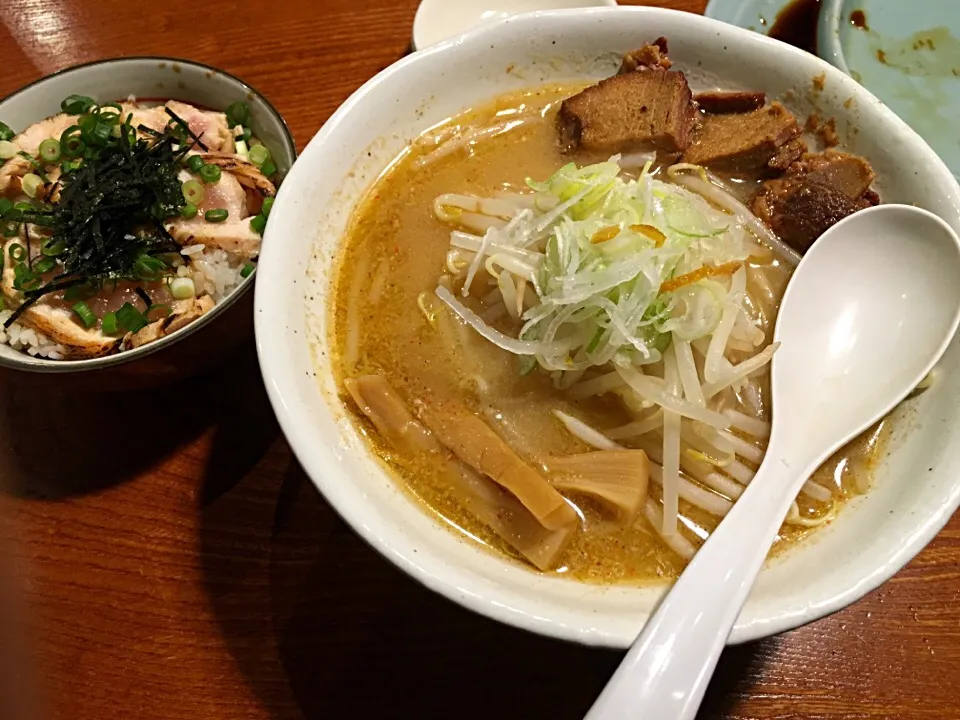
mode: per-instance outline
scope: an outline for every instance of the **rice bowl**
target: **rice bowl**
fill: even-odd
[[[217,116],[215,112],[191,109],[190,101],[201,107],[225,108],[236,101],[249,107],[250,124],[256,126],[266,151],[270,163],[275,163],[279,179],[292,162],[295,150],[282,120],[263,98],[234,78],[206,66],[166,58],[133,58],[89,64],[63,71],[16,92],[0,104],[0,113],[8,127],[21,130],[54,113],[67,95],[87,95],[105,103],[111,98],[121,99],[128,109],[137,109],[138,126],[147,117],[150,132],[160,132],[164,123],[158,117],[165,105],[156,101],[135,106],[131,101],[137,96],[182,98],[181,111],[192,118]],[[15,317],[3,335],[7,344],[0,347],[0,363],[13,368],[68,373],[86,369],[114,367],[151,354],[171,344],[168,335],[183,339],[209,323],[235,303],[250,286],[255,252],[244,260],[232,249],[212,246],[201,237],[195,240],[185,232],[173,252],[165,256],[172,266],[165,272],[166,284],[179,279],[178,292],[182,295],[187,282],[194,284],[194,298],[210,298],[181,319],[168,320],[166,333],[154,332],[148,343],[122,343],[124,352],[100,358],[87,353],[79,359],[66,342],[59,342],[41,327],[30,327]],[[170,362],[149,362],[155,370],[146,373],[142,367],[128,374],[134,384],[141,385],[145,375],[157,374],[149,382],[162,382],[164,378],[195,371],[233,349],[242,336],[242,324],[232,317],[228,323],[214,323],[222,329],[222,342],[211,344],[215,350],[205,355],[184,347],[184,356],[190,356],[192,367],[182,366],[175,371]],[[221,157],[210,157],[218,178],[235,177],[235,161],[226,153]],[[126,300],[150,322],[156,322],[165,309],[154,310],[158,317],[146,317],[150,306],[129,295]],[[100,330],[100,316],[115,309],[109,307],[95,308],[97,297],[85,301],[97,316],[96,330]],[[86,324],[73,311],[76,299],[64,307],[73,323]],[[246,157],[248,138],[238,137],[242,154],[231,155],[238,161]],[[54,146],[64,139],[53,136],[58,133],[50,131],[41,141]],[[122,340],[129,331],[119,326],[112,337]],[[4,322],[9,322],[16,307],[4,308]],[[167,294],[168,301],[155,304],[171,306],[179,300]],[[43,161],[35,147],[27,155]],[[195,175],[204,189],[212,187]],[[188,272],[178,268],[193,263]],[[5,230],[14,223],[4,219]],[[38,258],[35,246],[30,259]],[[54,177],[44,171],[43,175],[52,181]],[[117,378],[128,372],[111,373]],[[139,138],[147,131],[137,129]],[[37,244],[31,233],[31,247]],[[228,149],[234,150],[232,136]],[[7,268],[17,263],[8,261]]]

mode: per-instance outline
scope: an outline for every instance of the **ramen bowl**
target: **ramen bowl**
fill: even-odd
[[[18,131],[59,112],[61,101],[72,94],[87,95],[102,102],[123,100],[132,95],[142,100],[170,99],[221,110],[237,100],[248,103],[252,126],[270,151],[281,173],[289,169],[297,155],[294,141],[282,117],[263,95],[226,71],[191,61],[166,57],[131,57],[110,59],[72,67],[37,80],[0,100],[0,119]],[[45,386],[60,384],[68,391],[77,388],[76,375],[83,374],[83,390],[125,390],[172,382],[216,364],[251,335],[252,288],[255,272],[195,322],[154,342],[124,352],[91,359],[67,361],[38,358],[0,344],[0,368],[17,373],[14,382],[36,382]]]
[[[822,60],[756,34],[706,18],[652,8],[610,8],[539,13],[517,17],[469,33],[409,57],[375,77],[342,106],[308,146],[281,189],[266,235],[255,298],[255,329],[263,376],[282,427],[303,467],[332,506],[374,548],[426,586],[481,614],[534,632],[593,645],[627,647],[667,586],[600,586],[537,573],[476,546],[445,529],[389,476],[344,411],[333,376],[328,317],[334,266],[352,210],[384,168],[414,137],[442,120],[503,93],[551,82],[596,80],[615,73],[623,53],[662,35],[670,40],[670,56],[696,88],[757,89],[785,102],[801,118],[815,109],[821,117],[834,117],[844,147],[869,159],[878,174],[877,189],[886,202],[913,203],[929,209],[960,230],[960,189],[947,169],[917,135],[856,82]],[[960,425],[957,421],[960,351],[954,344],[942,363],[941,383],[914,401],[875,476],[872,491],[848,503],[832,523],[769,561],[733,631],[732,642],[742,642],[797,627],[850,604],[892,576],[934,536],[960,503]]]

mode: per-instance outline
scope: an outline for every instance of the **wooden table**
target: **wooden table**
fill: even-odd
[[[336,517],[305,477],[282,438],[266,400],[251,344],[217,372],[168,390],[118,396],[42,393],[1,376],[0,517],[9,521],[2,538],[17,542],[14,558],[26,607],[27,662],[12,696],[41,703],[36,717],[77,719],[395,718],[580,718],[619,660],[618,653],[586,649],[528,635],[475,616],[423,589],[368,548]],[[169,0],[144,6],[125,0],[0,0],[0,95],[67,65],[121,54],[175,54],[224,67],[264,91],[284,114],[301,148],[338,105],[365,80],[407,53],[416,0],[350,0],[207,3]],[[703,718],[960,718],[960,519],[956,518],[932,544],[894,579],[851,608],[803,629],[726,652],[702,713]],[[671,0],[664,5],[700,13],[704,0]],[[9,695],[0,717],[14,717]]]

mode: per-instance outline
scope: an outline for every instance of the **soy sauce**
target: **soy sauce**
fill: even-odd
[[[820,0],[792,0],[777,16],[768,34],[769,36],[814,54],[817,54],[817,29],[820,10]]]

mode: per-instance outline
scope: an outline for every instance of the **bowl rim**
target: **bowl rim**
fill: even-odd
[[[845,74],[850,75],[850,70],[845,58],[840,40],[840,19],[844,5],[844,0],[824,0],[821,6],[817,26],[816,39],[818,55],[825,60],[840,70]]]
[[[255,270],[208,313],[170,335],[143,346],[108,356],[78,360],[55,360],[31,356],[29,362],[22,362],[10,357],[0,354],[0,366],[18,371],[39,374],[64,374],[88,371],[105,370],[143,358],[176,344],[204,328],[243,297],[255,283],[256,275]],[[190,66],[201,71],[215,73],[237,84],[247,93],[260,99],[281,130],[281,142],[292,156],[291,168],[298,156],[296,142],[284,117],[264,94],[247,82],[225,70],[202,62],[174,56],[148,55],[134,55],[99,59],[69,66],[42,76],[0,98],[0,105],[36,88],[49,80],[88,68],[133,62],[151,62]]]
[[[585,626],[571,627],[551,618],[529,615],[524,611],[503,604],[479,591],[480,581],[458,585],[466,573],[444,566],[443,553],[437,553],[428,569],[411,544],[407,550],[391,545],[388,537],[351,508],[351,496],[326,472],[338,459],[332,442],[319,443],[304,430],[310,418],[310,409],[299,399],[297,382],[281,360],[291,342],[305,342],[305,334],[288,328],[277,312],[267,307],[276,301],[266,293],[277,294],[273,276],[283,274],[279,266],[276,271],[267,270],[255,293],[255,337],[261,371],[272,407],[293,452],[320,493],[361,539],[415,580],[448,599],[476,613],[514,627],[558,639],[590,645],[618,648],[628,647],[631,640]],[[337,110],[308,143],[302,155],[312,154],[346,123],[363,100],[409,66],[428,62],[434,55],[443,55],[468,42],[481,43],[486,37],[495,37],[506,24],[552,18],[631,14],[655,22],[657,16],[684,17],[686,22],[695,22],[726,36],[756,45],[765,45],[787,63],[791,56],[812,64],[828,75],[844,75],[823,59],[765,36],[704,16],[687,19],[689,14],[665,8],[642,6],[597,7],[525,13],[475,28],[410,55],[379,72],[353,93]],[[770,613],[738,622],[727,642],[734,644],[749,642],[803,626],[847,607],[884,583],[906,565],[947,523],[960,500],[960,487],[930,512],[913,534],[907,537],[884,563],[869,569],[857,583],[840,588],[820,603],[799,610]],[[877,100],[875,110],[900,131],[914,138],[926,147],[932,164],[949,177],[949,171],[915,132]],[[306,164],[298,163],[292,173],[288,187],[298,184],[300,174],[308,172]],[[332,405],[322,388],[317,387],[318,402]],[[855,91],[873,99],[868,89],[860,87]],[[283,212],[283,190],[278,209]]]

